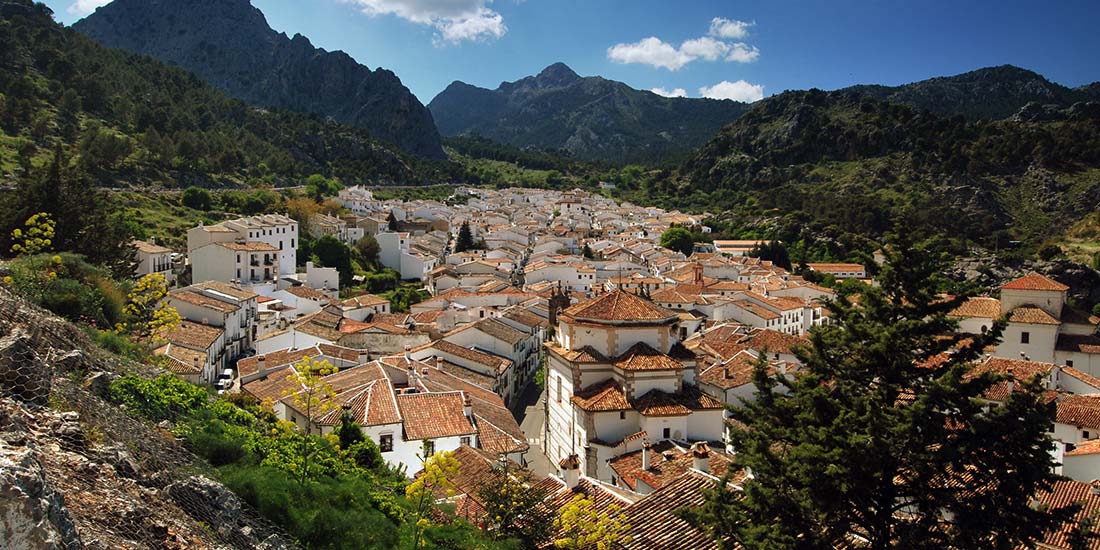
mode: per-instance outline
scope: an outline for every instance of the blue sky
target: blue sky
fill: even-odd
[[[1039,72],[1051,80],[1073,87],[1100,79],[1099,1],[1067,0],[1048,2],[838,0],[824,1],[486,0],[252,0],[277,31],[307,35],[317,47],[344,50],[365,65],[393,70],[425,104],[455,79],[488,88],[532,74],[555,61],[565,62],[581,75],[600,75],[642,89],[659,89],[662,93],[750,100],[791,89],[833,89],[859,83],[899,84],[993,65],[1013,64]],[[63,23],[71,23],[107,0],[45,0]]]

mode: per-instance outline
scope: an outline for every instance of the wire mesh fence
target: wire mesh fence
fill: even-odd
[[[170,423],[152,424],[132,417],[107,399],[111,379],[128,373],[150,378],[162,373],[158,368],[133,362],[98,349],[82,330],[0,288],[0,512],[5,518],[5,530],[0,530],[0,547],[44,541],[57,548],[295,548],[291,538],[214,479],[212,468],[185,448],[170,432]]]

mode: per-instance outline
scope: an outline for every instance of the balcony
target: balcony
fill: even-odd
[[[273,266],[275,262],[274,261],[273,259],[265,258],[263,264],[266,266]]]
[[[260,265],[260,261],[256,258],[252,258],[249,263],[252,266],[258,266]]]

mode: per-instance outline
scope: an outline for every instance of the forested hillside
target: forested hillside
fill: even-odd
[[[960,116],[948,118],[855,93],[814,91],[788,92],[762,101],[725,129],[676,172],[651,172],[645,179],[622,190],[624,197],[714,211],[729,231],[779,236],[791,242],[804,238],[855,243],[883,234],[901,217],[912,231],[956,237],[1000,250],[1022,241],[1022,248],[1031,250],[1100,206],[1100,103],[1078,103],[1042,120],[967,121]]]
[[[44,163],[55,146],[61,146],[101,186],[189,185],[232,186],[243,184],[281,185],[317,173],[347,181],[415,182],[443,179],[447,165],[415,159],[369,137],[368,131],[325,121],[315,116],[255,108],[228,97],[187,72],[144,57],[104,47],[78,33],[55,23],[48,7],[25,0],[0,0],[0,176],[9,181]]]

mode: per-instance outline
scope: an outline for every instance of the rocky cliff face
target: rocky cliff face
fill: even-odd
[[[439,135],[429,112],[392,72],[381,68],[372,71],[341,51],[330,52],[314,47],[306,37],[297,34],[291,38],[270,28],[261,12],[245,0],[115,0],[74,25],[75,29],[105,45],[147,55],[188,70],[233,96],[254,104],[317,114],[344,123],[368,129],[373,137],[390,142],[411,153],[430,158],[443,158]]]
[[[0,548],[30,550],[149,548],[176,549],[251,548],[278,549],[295,547],[281,531],[264,520],[225,487],[202,474],[209,467],[181,447],[164,427],[154,427],[135,420],[104,399],[111,379],[121,372],[137,372],[150,368],[124,362],[94,347],[80,330],[0,289]]]
[[[549,150],[564,150],[582,159],[619,161],[658,160],[683,153],[702,144],[748,108],[747,104],[730,101],[662,97],[647,91],[636,90],[622,83],[597,77],[581,77],[564,64],[557,62],[536,75],[513,82],[504,82],[494,91],[455,81],[428,104],[443,135],[477,134],[505,144]]]

